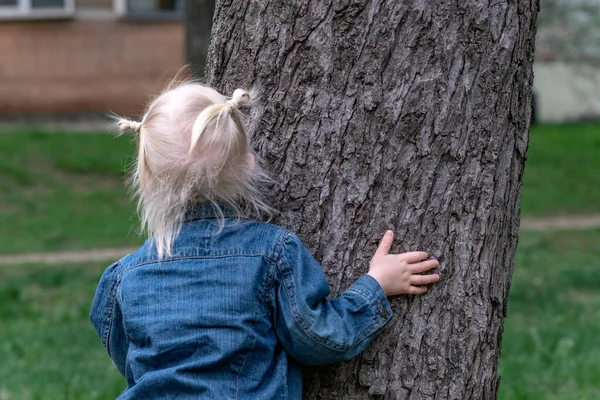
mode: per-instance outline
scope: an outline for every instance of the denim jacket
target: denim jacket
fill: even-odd
[[[111,265],[101,277],[91,309],[91,320],[99,337],[118,370],[127,378],[128,386],[118,399],[301,399],[301,365],[318,365],[348,360],[361,352],[390,320],[392,313],[384,292],[374,279],[366,275],[360,278],[339,297],[328,299],[330,288],[320,265],[295,235],[278,226],[247,219],[235,220],[230,210],[225,209],[225,226],[221,227],[212,206],[202,205],[190,214],[174,244],[172,256],[158,262],[155,248],[150,240],[136,252]]]

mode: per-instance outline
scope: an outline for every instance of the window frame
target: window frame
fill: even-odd
[[[0,7],[0,20],[31,19],[48,19],[72,17],[75,13],[75,0],[64,0],[64,6],[61,8],[46,8],[32,7],[32,0],[16,0],[17,5],[13,6],[5,5]]]
[[[32,0],[16,0],[16,6],[4,5],[0,5],[0,21],[15,20],[56,19],[84,17],[88,16],[92,18],[97,17],[111,17],[134,21],[173,21],[182,20],[184,17],[183,9],[175,11],[157,11],[133,13],[128,11],[128,6],[129,0],[112,0],[112,10],[82,10],[80,11],[76,9],[76,0],[64,0],[64,7],[60,8],[40,8],[32,7]],[[181,1],[182,7],[185,7],[185,1]]]
[[[183,6],[185,8],[185,1],[181,2],[182,6],[182,10],[172,11],[164,11],[136,12],[131,13],[128,9],[129,0],[113,0],[113,9],[115,14],[121,19],[135,21],[159,21],[182,20],[184,16]]]

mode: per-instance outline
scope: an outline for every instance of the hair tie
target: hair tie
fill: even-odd
[[[139,122],[133,121],[131,121],[130,125],[130,129],[134,132],[139,133],[141,129],[141,125],[143,125]]]
[[[120,132],[131,131],[136,132],[134,133],[139,133],[142,124],[139,122],[123,119],[119,121],[118,122],[118,127]]]
[[[249,105],[251,102],[251,98],[250,93],[245,90],[241,89],[236,89],[234,92],[232,98],[226,103],[232,107],[238,108]]]

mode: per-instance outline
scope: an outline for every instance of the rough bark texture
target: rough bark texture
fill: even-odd
[[[215,0],[185,0],[185,10],[186,42],[186,61],[195,71],[202,72],[204,71],[210,39],[210,35],[215,4]]]
[[[256,144],[280,185],[273,192],[274,203],[284,213],[277,222],[298,233],[321,261],[336,295],[367,270],[370,258],[386,228],[397,233],[394,251],[425,250],[440,260],[442,281],[421,297],[399,297],[392,300],[395,316],[389,328],[360,356],[351,362],[309,370],[305,380],[305,399],[496,399],[499,385],[497,366],[518,230],[520,189],[527,145],[531,99],[533,51],[538,0],[459,1],[295,0],[224,0],[217,3],[207,70],[208,82],[229,95],[238,87],[259,87],[263,95],[261,104],[254,108],[251,130]]]

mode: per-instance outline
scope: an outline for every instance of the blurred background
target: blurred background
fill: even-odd
[[[5,114],[54,114],[112,110],[122,113],[137,114],[149,94],[160,90],[168,72],[183,63],[185,58],[185,30],[180,0],[0,0],[0,113]]]
[[[139,116],[146,101],[161,90],[180,65],[188,61],[200,72],[203,68],[214,4],[212,0],[195,0],[193,10],[183,11],[183,0],[0,0],[0,361],[0,399],[114,399],[126,384],[111,364],[87,319],[97,280],[109,261],[119,258],[141,243],[134,210],[124,186],[124,171],[131,162],[135,146],[129,138],[107,134],[108,121],[104,118],[108,110],[131,116]],[[600,0],[542,0],[536,51],[534,117],[522,194],[522,224],[505,328],[501,361],[501,399],[600,399],[600,163]]]

